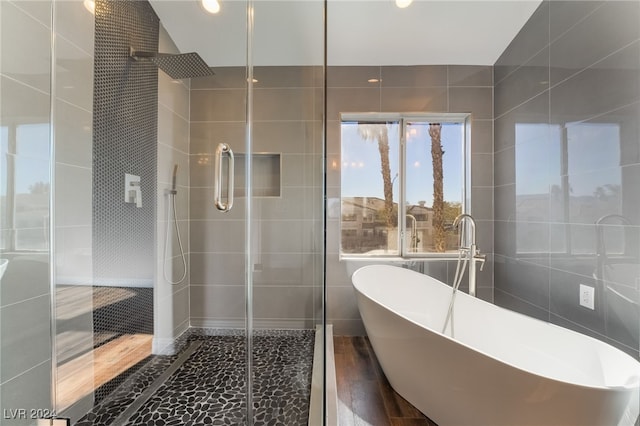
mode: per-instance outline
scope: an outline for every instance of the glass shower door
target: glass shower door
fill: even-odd
[[[201,410],[235,424],[321,424],[323,400],[324,248],[323,211],[324,53],[323,2],[221,1],[219,14],[206,14],[199,2],[170,1],[132,2],[98,0],[92,10],[82,2],[0,2],[3,36],[25,42],[3,50],[0,74],[2,87],[0,194],[1,244],[2,290],[0,294],[2,353],[0,392],[2,415],[16,416],[2,424],[33,424],[31,416],[48,417],[54,412],[75,422],[122,384],[109,375],[123,364],[99,365],[97,358],[118,340],[121,321],[110,316],[116,311],[131,319],[126,310],[141,288],[148,289],[144,312],[154,318],[151,327],[144,330],[145,344],[155,354],[166,353],[179,335],[201,343],[184,365],[216,361],[198,377],[225,400]],[[150,106],[157,111],[157,129],[152,114],[136,121],[121,113],[125,123],[149,135],[154,144],[142,167],[113,140],[114,151],[96,152],[95,133],[110,130],[118,133],[121,128],[101,121],[97,97],[105,96],[93,79],[99,51],[94,51],[94,38],[124,26],[106,25],[93,14],[107,14],[127,3],[144,9],[142,14],[122,13],[127,24],[137,24],[157,12],[160,27],[141,37],[158,43],[158,53],[176,53],[184,33],[203,42],[195,49],[216,74],[208,78],[174,79],[127,57],[130,45],[122,49],[123,81],[132,82],[131,73],[145,70],[143,85],[158,91]],[[113,166],[130,165],[126,173],[141,176],[142,206],[122,201],[124,172],[101,189],[98,173],[102,154]],[[140,248],[116,238],[125,220],[117,220],[116,204],[126,218],[146,212],[144,241],[152,246]],[[178,245],[169,243],[165,260],[165,230],[172,214],[177,217],[187,255],[188,274],[182,282]],[[162,408],[187,410],[182,398],[197,381],[171,376],[179,402],[170,399]],[[114,414],[123,419],[146,415],[154,403],[146,401],[135,412]],[[174,17],[190,17],[172,29],[159,8],[167,6]],[[23,51],[42,51],[42,63],[20,62]],[[118,202],[103,210],[97,201],[112,189]],[[119,298],[95,297],[107,287],[118,287]],[[98,228],[102,220],[116,220],[118,228]],[[137,264],[129,268],[109,269],[124,263],[122,256]],[[170,191],[177,201],[177,212],[170,213]],[[133,261],[145,254],[145,269]],[[77,378],[87,379],[81,388],[74,386]],[[114,83],[112,90],[119,95],[122,86]],[[231,171],[229,147],[236,163]],[[23,151],[21,140],[33,142]],[[177,163],[176,184],[171,180]],[[109,110],[122,112],[120,104]]]
[[[291,425],[322,424],[323,387],[311,387],[314,379],[322,383],[323,367],[323,316],[324,296],[323,287],[324,249],[323,214],[324,36],[324,5],[321,0],[299,2],[255,1],[250,5],[249,40],[249,129],[247,167],[250,191],[247,228],[247,256],[246,260],[249,344],[252,356],[249,362],[251,394],[255,424],[284,424]]]
[[[49,282],[51,245],[49,220],[53,212],[50,205],[51,171],[52,165],[50,157],[52,124],[51,117],[51,86],[52,56],[50,51],[51,39],[51,3],[46,1],[26,4],[2,1],[0,5],[0,37],[3,41],[0,50],[0,425],[27,425],[34,422],[33,418],[51,414],[53,407],[51,403],[51,361],[50,308],[52,295]]]

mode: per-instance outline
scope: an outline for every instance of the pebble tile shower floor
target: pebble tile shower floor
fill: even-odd
[[[246,425],[245,375],[246,361],[245,338],[241,331],[193,329],[180,341],[181,353],[193,341],[200,341],[201,345],[153,394],[129,420],[125,425]],[[253,365],[254,425],[307,425],[308,417],[315,335],[314,330],[261,330],[254,333],[253,344]],[[145,366],[131,376],[112,394],[76,423],[77,426],[110,425],[178,358],[179,354],[171,356],[153,356]]]

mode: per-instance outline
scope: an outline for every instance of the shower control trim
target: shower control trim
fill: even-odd
[[[124,192],[125,190],[124,199],[125,203],[135,203],[137,208],[142,208],[141,181],[140,176],[133,175],[126,173],[125,176],[125,185]]]
[[[230,146],[225,143],[219,143],[215,153],[214,164],[214,203],[217,209],[223,212],[226,212],[230,211],[233,205],[234,179],[234,155]],[[224,154],[227,154],[228,159],[227,176],[227,201],[225,202],[221,201],[222,193],[222,185],[223,175],[222,158]]]

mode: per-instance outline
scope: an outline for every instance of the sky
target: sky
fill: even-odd
[[[342,197],[362,196],[384,198],[380,156],[377,141],[365,141],[359,136],[356,123],[343,123],[342,130]],[[423,199],[427,206],[431,206],[433,199],[433,183],[431,153],[431,139],[428,133],[428,123],[407,123],[407,162],[406,173],[407,187],[406,198],[409,203],[416,204]],[[444,201],[461,202],[462,193],[462,178],[461,174],[462,162],[462,147],[463,125],[459,123],[444,123],[442,130],[441,139],[444,151],[443,170],[458,170],[458,173],[444,173]],[[399,160],[400,156],[399,139],[399,124],[388,124],[388,130],[390,150],[391,176],[394,181],[394,201],[398,201],[398,184],[400,180]]]

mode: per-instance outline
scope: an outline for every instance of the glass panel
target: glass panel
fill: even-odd
[[[403,241],[407,254],[417,254],[455,252],[458,247],[458,233],[452,226],[455,218],[462,212],[464,188],[464,148],[465,127],[463,123],[433,123],[408,121],[405,129],[406,147],[405,166],[406,174],[405,207],[407,232]]]
[[[247,169],[250,185],[250,219],[247,225],[248,245],[247,261],[248,291],[250,306],[249,326],[252,332],[251,383],[253,402],[253,419],[258,424],[322,424],[322,359],[314,359],[314,348],[316,341],[322,343],[323,323],[323,112],[324,84],[323,1],[286,2],[266,0],[253,2],[254,14],[250,77],[250,118],[251,136],[248,141],[246,160],[252,163]],[[279,158],[279,167],[264,167],[265,152]],[[311,382],[314,375],[319,380],[312,390]],[[324,352],[320,346],[315,352],[321,357]],[[275,196],[266,196],[265,187]]]
[[[0,170],[3,170],[0,174],[0,250],[8,250],[10,245],[10,231],[12,220],[12,207],[10,210],[9,206],[13,207],[13,202],[9,202],[9,175],[13,175],[13,171],[9,171],[9,165],[13,166],[13,158],[9,153],[9,130],[7,125],[0,127]]]
[[[102,424],[124,424],[128,413],[134,424],[154,409],[145,402],[131,414],[123,409],[194,341],[203,344],[184,371],[206,365],[194,374],[206,381],[207,401],[229,398],[228,403],[197,406],[202,390],[200,381],[177,379],[155,398],[178,422],[249,424],[259,418],[263,423],[306,424],[310,416],[321,422],[323,393],[311,398],[312,365],[321,369],[323,361],[314,358],[314,344],[324,331],[323,248],[324,62],[323,2],[257,2],[254,9],[240,1],[222,3],[219,15],[208,15],[192,2],[132,2],[100,0],[93,2],[23,2],[0,2],[3,35],[21,40],[2,52],[2,91],[0,195],[2,215],[2,377],[0,392],[3,416],[16,415],[14,424],[33,424],[33,416],[60,415]],[[214,184],[212,169],[215,150],[222,141],[244,157],[247,190],[227,213],[214,211],[211,195]],[[197,50],[216,74],[212,77],[175,80],[146,61],[133,61],[126,52],[130,48],[173,54]],[[109,61],[126,79],[100,85],[107,45],[123,47]],[[250,26],[252,67],[247,73],[247,11],[255,22],[255,33]],[[54,54],[56,100],[50,98],[50,53]],[[139,183],[123,189],[124,171],[141,177]],[[104,23],[103,16],[126,10],[120,23]],[[156,20],[153,11],[159,16],[191,16],[171,29],[172,18]],[[180,35],[185,33],[207,44],[193,48]],[[14,61],[13,53],[31,51],[36,59]],[[126,25],[146,25],[150,19],[155,26],[140,33]],[[302,16],[314,17],[312,27],[295,25]],[[55,268],[50,266],[48,249],[54,242]],[[53,215],[49,198],[51,183],[55,185]],[[55,164],[48,148],[54,131]],[[262,30],[282,29],[271,39]],[[102,107],[117,94],[119,103]],[[284,396],[272,391],[273,378]],[[52,35],[56,36],[56,51],[50,52]],[[104,110],[115,112],[110,120],[104,120]],[[174,227],[181,232],[185,247],[177,239]],[[99,144],[106,133],[111,145]],[[131,40],[151,46],[128,46]],[[148,151],[131,153],[142,144]],[[130,338],[144,335],[142,344]],[[195,36],[203,28],[213,31]],[[150,106],[143,117],[135,115]],[[150,88],[152,103],[145,97]]]
[[[154,282],[156,248],[156,204],[163,206],[158,198],[156,116],[158,110],[159,74],[153,65],[134,62],[120,46],[127,45],[135,38],[135,49],[158,48],[158,23],[148,2],[116,2],[108,0],[56,2],[54,18],[56,75],[55,80],[56,98],[54,115],[55,187],[54,195],[55,275],[55,305],[56,407],[58,414],[76,421],[93,419],[97,422],[125,423],[117,419],[127,406],[114,392],[139,370],[151,356],[154,337]],[[127,194],[124,180],[127,173],[139,177]],[[135,196],[141,203],[129,203]],[[112,406],[105,402],[114,396]],[[136,382],[137,389],[145,388]]]
[[[157,1],[146,2],[97,0],[94,17],[81,2],[58,2],[56,21],[60,33],[57,95],[62,98],[56,124],[56,172],[61,182],[74,183],[73,192],[59,184],[56,193],[56,239],[58,404],[61,414],[86,423],[117,424],[139,423],[148,416],[164,423],[212,423],[247,424],[247,342],[245,330],[244,246],[245,200],[238,196],[231,212],[221,213],[214,207],[213,188],[214,155],[219,144],[225,142],[236,152],[244,152],[246,111],[247,2],[224,2],[218,14],[208,14],[197,2]],[[170,68],[159,69],[152,62],[128,58],[129,47],[150,53],[176,54],[196,51],[216,75],[196,78],[188,60],[182,72],[193,78],[172,78]],[[147,402],[143,393],[192,347],[194,352],[184,359],[184,363]],[[125,202],[125,173],[141,177],[139,187],[142,203]],[[111,79],[114,68],[123,80]],[[105,111],[118,111],[105,121]],[[106,55],[112,67],[104,67]],[[226,190],[226,172],[221,183]]]
[[[341,175],[341,254],[390,255],[400,255],[398,227],[399,180],[400,122],[395,122],[379,123],[342,122],[341,127],[341,156],[342,160]]]
[[[2,2],[0,4],[0,37],[3,41],[0,51],[0,312],[0,424],[15,426],[35,424],[37,418],[49,417],[53,414],[52,395],[52,364],[50,254],[49,222],[51,215],[50,197],[51,173],[50,144],[51,140],[50,53],[51,40],[50,21],[51,2]]]

